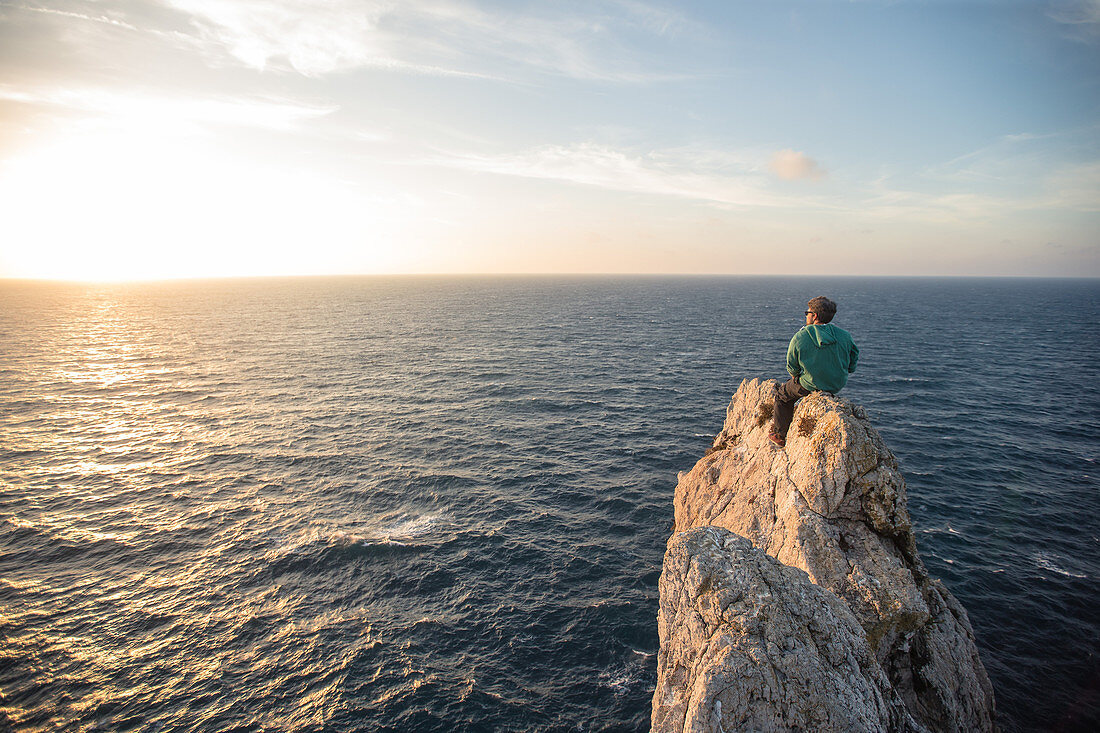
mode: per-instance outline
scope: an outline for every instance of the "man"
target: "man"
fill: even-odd
[[[787,370],[792,378],[779,387],[774,404],[772,429],[768,439],[783,448],[797,400],[815,391],[824,391],[835,394],[845,386],[849,374],[855,371],[858,357],[858,349],[848,332],[830,323],[836,312],[837,304],[822,295],[809,300],[805,313],[806,325],[795,334],[789,345],[787,353]]]

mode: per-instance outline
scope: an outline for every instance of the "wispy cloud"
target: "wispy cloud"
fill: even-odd
[[[188,125],[215,125],[253,127],[284,131],[297,129],[303,122],[328,115],[337,110],[336,106],[311,106],[286,100],[268,99],[244,99],[209,97],[158,96],[137,92],[89,88],[19,88],[0,85],[0,100],[58,108],[62,111],[175,128]]]
[[[802,152],[789,149],[785,149],[776,152],[772,157],[770,165],[772,171],[780,178],[786,180],[797,180],[801,179],[816,180],[822,179],[827,174],[816,161]]]
[[[1048,17],[1065,27],[1069,37],[1081,41],[1095,41],[1100,40],[1100,0],[1051,0],[1048,7]]]
[[[664,7],[659,7],[635,0],[612,0],[611,5],[622,9],[633,22],[641,27],[661,35],[687,30],[698,31],[700,26],[682,14]]]
[[[820,206],[821,202],[803,197],[782,196],[768,191],[766,178],[751,167],[730,168],[730,162],[738,158],[716,150],[709,158],[714,166],[708,169],[700,165],[705,156],[698,150],[670,150],[636,153],[589,143],[570,146],[546,146],[513,154],[491,155],[460,154],[435,157],[426,163],[502,175],[558,181],[619,191],[692,199],[726,207],[755,207]]]
[[[1094,160],[1068,166],[1053,172],[1044,181],[1047,193],[1043,203],[1049,208],[1066,209],[1093,213],[1100,212],[1100,160]]]
[[[1090,212],[1100,210],[1100,163],[1096,163],[1093,142],[1099,129],[1094,126],[1055,133],[1037,134],[1026,132],[1004,135],[977,149],[940,164],[929,166],[919,173],[918,181],[923,181],[932,189],[942,192],[949,202],[957,200],[960,194],[982,193],[984,205],[967,207],[986,216],[993,216],[1026,209],[1045,209]]]
[[[253,69],[284,68],[310,77],[359,68],[385,68],[423,74],[496,78],[484,69],[497,66],[486,61],[504,59],[519,68],[584,79],[629,82],[678,77],[683,74],[649,68],[646,55],[629,40],[630,33],[640,32],[662,37],[687,23],[680,15],[641,3],[622,0],[557,9],[557,5],[535,6],[541,14],[511,12],[499,9],[490,12],[471,3],[454,0],[409,0],[400,4],[378,0],[334,0],[306,2],[287,0],[160,0],[194,18],[210,55],[224,54]]]
[[[773,178],[818,180],[826,174],[812,158],[792,150],[779,151],[770,158],[762,151],[709,150],[692,147],[638,151],[590,143],[543,146],[513,153],[489,154],[457,153],[437,154],[421,163],[484,173],[552,181],[617,191],[694,200],[723,208],[798,209],[886,220],[947,224],[1001,219],[1018,211],[1067,211],[1094,212],[1100,209],[1100,162],[1085,162],[1031,176],[1024,173],[1034,166],[1050,165],[1048,156],[1018,150],[1011,156],[1005,149],[1045,141],[1046,137],[1024,134],[1007,136],[979,150],[925,170],[922,179],[928,186],[894,183],[889,177],[867,182],[847,180],[813,195],[776,189]]]
[[[318,75],[349,68],[372,65],[388,65],[397,63],[380,44],[378,29],[381,20],[387,13],[387,4],[336,0],[329,2],[294,2],[290,0],[167,0],[168,5],[192,15],[211,51],[223,50],[246,66],[263,70],[274,60],[283,60],[293,69],[305,75]]]
[[[1049,16],[1058,22],[1073,25],[1084,25],[1100,23],[1100,0],[1053,0],[1049,6]]]
[[[709,150],[691,147],[654,150],[642,152],[589,143],[544,146],[512,153],[492,154],[452,153],[436,155],[420,162],[478,172],[552,181],[617,191],[694,200],[722,208],[797,209],[879,219],[945,224],[1000,219],[1019,211],[1066,211],[1094,212],[1100,209],[1100,162],[1087,162],[1031,175],[1026,172],[1050,163],[1048,156],[1017,152],[1015,159],[1006,155],[1003,145],[1041,140],[1040,136],[1016,135],[923,172],[916,180],[903,176],[904,184],[885,177],[872,181],[845,180],[813,194],[776,188],[773,178],[818,180],[826,173],[807,155],[788,149],[769,156],[762,151]]]
[[[1073,158],[1064,152],[1055,152],[1051,148],[1067,142],[1056,135],[1017,134],[1004,136],[979,149],[940,164],[927,167],[904,185],[885,178],[875,181],[866,190],[862,209],[870,217],[944,223],[970,221],[1000,221],[1022,212],[1063,212],[1100,213],[1100,161],[1085,152],[1077,162],[1069,164],[1063,162]]]
[[[128,30],[139,30],[130,23],[102,12],[95,15],[56,8],[52,8],[29,4],[13,5],[15,9],[51,15],[83,21],[99,23],[124,28]]]
[[[966,221],[983,220],[1003,216],[1018,208],[1019,202],[1006,197],[972,192],[944,193],[928,193],[909,189],[893,188],[887,185],[877,185],[863,198],[859,206],[852,209],[854,214],[874,219],[929,224],[955,224]]]

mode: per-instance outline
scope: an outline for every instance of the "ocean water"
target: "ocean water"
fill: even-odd
[[[824,292],[840,302],[837,324],[851,330],[861,348],[861,366],[843,395],[864,405],[903,465],[921,556],[968,608],[1006,730],[1100,730],[1100,468],[1100,282],[940,279],[383,277],[92,285],[0,282],[0,731],[347,731],[646,730],[655,675],[657,588],[677,471],[690,469],[720,428],[729,398],[742,378],[783,375],[786,342],[802,322],[805,299]]]

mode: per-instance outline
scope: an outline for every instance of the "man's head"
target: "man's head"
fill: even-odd
[[[833,318],[837,309],[836,303],[825,296],[818,296],[808,301],[807,306],[807,323],[828,324]]]

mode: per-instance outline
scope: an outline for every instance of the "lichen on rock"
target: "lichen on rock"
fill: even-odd
[[[653,730],[952,730],[995,731],[993,692],[980,660],[966,613],[946,588],[929,577],[918,555],[906,505],[906,488],[896,460],[860,406],[820,391],[800,401],[784,450],[767,441],[768,414],[777,388],[775,381],[746,380],[731,400],[723,429],[708,452],[691,471],[680,474],[675,494],[675,523],[662,574],[659,622],[661,647],[653,712]],[[790,611],[797,598],[823,610],[818,620],[852,658],[861,661],[865,646],[871,665],[860,663],[850,671],[845,695],[857,695],[866,709],[879,711],[873,725],[850,727],[839,710],[811,720],[791,712],[792,686],[772,684],[775,679],[832,680],[815,660],[790,667],[794,657],[770,655],[765,637],[778,647],[802,645],[820,631],[788,620],[779,626],[798,638],[782,640],[774,629],[758,629],[736,619],[765,617],[778,620]],[[735,566],[756,563],[751,547],[802,573],[777,575],[770,594],[756,594],[745,607],[745,579]],[[728,624],[699,610],[718,601],[698,601],[702,597],[743,599]],[[706,587],[692,596],[681,589],[688,587],[703,565],[710,568]],[[693,653],[701,623],[713,625],[704,650]],[[838,609],[846,611],[863,632],[854,643]],[[746,539],[749,544],[715,539],[718,527]],[[744,689],[718,693],[717,678]],[[699,530],[706,528],[710,544],[701,556]],[[838,603],[822,603],[814,593],[824,593]],[[721,716],[699,711],[713,709],[720,702]],[[720,572],[723,562],[735,568]],[[740,672],[731,676],[727,663]]]

